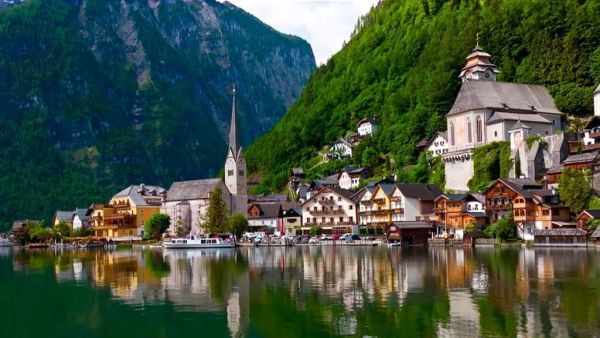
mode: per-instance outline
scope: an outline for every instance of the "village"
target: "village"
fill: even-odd
[[[74,236],[114,242],[135,242],[149,237],[147,226],[156,215],[167,215],[170,223],[160,231],[158,238],[209,235],[205,225],[212,198],[216,193],[228,212],[241,215],[248,221],[244,226],[246,234],[236,239],[242,242],[282,244],[315,244],[350,243],[355,240],[402,245],[457,245],[483,243],[487,244],[510,240],[542,246],[586,246],[594,240],[600,245],[600,211],[589,207],[589,202],[600,189],[600,86],[594,92],[594,114],[580,133],[566,133],[567,117],[556,107],[547,87],[495,81],[500,71],[478,42],[460,73],[462,86],[446,119],[448,129],[421,141],[416,148],[430,159],[440,157],[444,165],[445,187],[427,183],[402,183],[394,175],[373,181],[370,168],[348,167],[330,176],[307,180],[303,168],[291,168],[287,191],[277,195],[249,195],[249,185],[245,159],[238,135],[236,99],[234,88],[228,152],[224,168],[224,179],[219,178],[174,182],[169,188],[142,184],[131,185],[118,192],[106,203],[97,203],[70,211],[56,211],[50,227],[68,226],[68,232]],[[478,191],[468,188],[476,172],[476,149],[503,142],[510,146],[510,155],[505,161],[509,169],[506,177],[498,178]],[[377,133],[381,126],[376,118],[364,117],[349,136],[330,145],[322,161],[334,161],[350,157],[363,138]],[[560,195],[560,181],[583,176],[585,188],[590,192],[586,203],[575,208]],[[38,220],[15,220],[10,234],[14,241]]]

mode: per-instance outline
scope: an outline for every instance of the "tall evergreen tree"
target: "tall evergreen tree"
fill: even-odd
[[[225,201],[223,200],[221,187],[218,186],[210,193],[208,209],[202,220],[201,226],[205,233],[220,233],[227,230],[229,210]]]

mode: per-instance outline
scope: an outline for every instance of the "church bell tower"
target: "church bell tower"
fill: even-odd
[[[246,164],[241,146],[239,143],[237,127],[236,89],[234,85],[233,92],[232,114],[229,135],[229,145],[227,158],[225,164],[225,184],[231,194],[231,208],[232,212],[238,212],[244,215],[247,213],[247,181]]]
[[[477,34],[477,43],[475,48],[466,58],[467,64],[461,71],[459,77],[464,81],[465,79],[472,80],[479,80],[496,81],[497,74],[500,73],[497,66],[491,62],[491,55],[483,50],[480,46],[479,41],[479,34]]]

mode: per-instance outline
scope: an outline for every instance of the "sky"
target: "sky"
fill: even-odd
[[[379,0],[227,0],[250,13],[277,30],[284,33],[300,36],[311,44],[318,65],[325,63],[334,54],[341,49],[343,42],[348,40],[359,17],[367,13],[372,6]]]

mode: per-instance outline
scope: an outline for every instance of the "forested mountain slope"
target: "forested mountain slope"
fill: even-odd
[[[317,154],[323,147],[353,130],[360,118],[375,116],[381,120],[382,130],[353,157],[354,164],[368,164],[375,153],[380,159],[379,172],[388,171],[399,172],[403,167],[415,163],[415,145],[424,137],[445,129],[445,115],[449,110],[460,87],[459,72],[465,63],[464,59],[475,46],[476,34],[480,33],[481,46],[492,55],[501,72],[499,81],[539,84],[548,86],[562,112],[580,116],[592,113],[592,93],[600,78],[600,2],[596,0],[403,0],[384,0],[361,20],[347,46],[314,73],[299,99],[285,116],[272,130],[256,141],[246,154],[251,170],[263,176],[262,190],[281,190],[288,178],[290,168],[300,166],[313,175],[335,169],[336,165],[329,164],[323,169]]]

